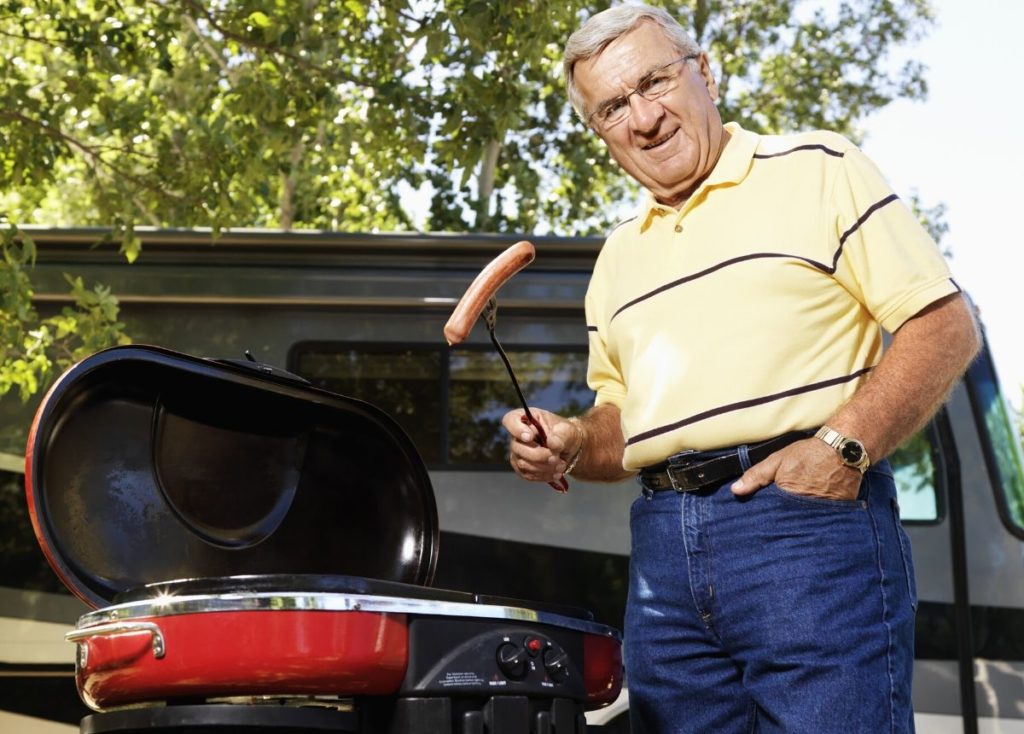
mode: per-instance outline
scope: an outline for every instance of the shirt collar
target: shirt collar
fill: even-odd
[[[738,183],[744,179],[749,171],[759,142],[759,134],[744,130],[737,122],[729,122],[724,126],[730,135],[730,139],[723,150],[716,165],[708,176],[686,202],[679,209],[680,213],[688,208],[689,202],[699,200],[701,193],[706,189],[723,184]],[[648,190],[644,199],[641,211],[648,226],[652,217],[677,211],[671,207],[658,203]]]

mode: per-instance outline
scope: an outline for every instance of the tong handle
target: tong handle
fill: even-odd
[[[496,294],[500,287],[518,272],[532,262],[535,256],[535,249],[531,242],[523,240],[509,247],[490,262],[474,280],[460,300],[444,328],[444,334],[449,346],[457,345],[467,338],[474,323],[482,316],[492,343],[502,359],[524,411],[523,422],[536,428],[539,445],[547,446],[547,435],[540,423],[532,414],[509,360],[495,334],[497,311]],[[548,482],[549,486],[561,493],[568,492],[568,481],[563,475],[558,482]]]

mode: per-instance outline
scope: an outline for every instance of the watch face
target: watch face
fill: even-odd
[[[855,465],[860,462],[864,455],[864,448],[858,441],[851,439],[844,442],[839,449],[840,455],[845,463]]]

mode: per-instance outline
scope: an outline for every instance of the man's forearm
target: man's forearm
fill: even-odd
[[[616,406],[605,404],[594,408],[579,418],[578,426],[583,432],[583,446],[579,460],[572,473],[573,477],[592,481],[615,482],[633,475],[622,468],[624,440],[621,428],[620,411]]]
[[[887,456],[929,420],[947,398],[950,390],[972,360],[980,345],[978,330],[969,306],[962,296],[954,295],[936,302],[905,323],[897,332],[871,377],[829,421],[829,425],[845,435],[860,439],[873,461]]]

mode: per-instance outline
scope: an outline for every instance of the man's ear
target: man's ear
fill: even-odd
[[[699,65],[699,70],[712,101],[717,102],[719,97],[718,86],[709,62],[706,52],[702,51],[696,59]]]

